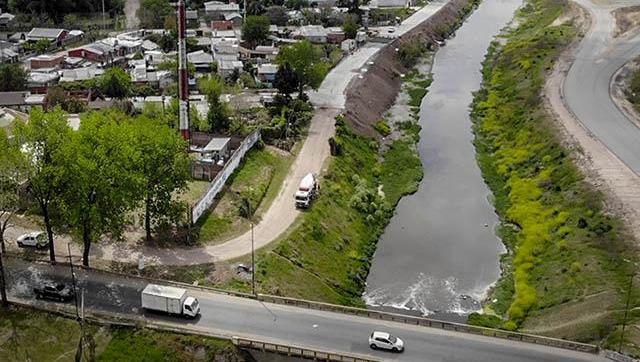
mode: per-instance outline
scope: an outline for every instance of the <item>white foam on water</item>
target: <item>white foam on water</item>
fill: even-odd
[[[463,293],[458,290],[458,280],[454,277],[449,277],[445,279],[440,279],[425,275],[421,273],[412,284],[401,289],[395,286],[379,288],[371,291],[365,292],[362,297],[367,305],[377,307],[388,307],[410,311],[417,311],[426,317],[437,312],[445,312],[465,315],[482,310],[480,302],[486,293],[487,288],[478,287],[471,291]]]

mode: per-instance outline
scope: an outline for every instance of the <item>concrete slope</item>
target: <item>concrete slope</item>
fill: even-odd
[[[76,270],[78,283],[85,296],[85,308],[95,311],[124,313],[163,321],[168,324],[199,331],[291,344],[310,348],[367,355],[390,361],[431,361],[552,362],[605,361],[599,356],[514,341],[485,337],[348,315],[259,302],[255,300],[205,292],[191,292],[199,299],[203,315],[195,321],[143,312],[140,307],[140,293],[146,284],[145,280],[115,276],[103,272]],[[19,259],[7,258],[9,295],[13,298],[33,300],[32,286],[44,280],[70,283],[69,267],[30,263]],[[400,354],[374,351],[369,348],[367,338],[373,330],[384,330],[405,339],[406,351]]]

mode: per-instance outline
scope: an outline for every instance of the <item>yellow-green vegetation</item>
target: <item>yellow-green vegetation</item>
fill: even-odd
[[[418,112],[423,98],[424,98],[428,91],[428,88],[432,82],[432,78],[430,73],[426,74],[418,72],[414,70],[409,74],[404,79],[407,86],[407,92],[409,96],[409,105],[414,112]]]
[[[83,352],[84,360],[93,355],[97,361],[116,361],[127,362],[156,361],[210,361],[214,360],[235,361],[245,361],[244,354],[236,349],[231,342],[210,338],[141,329],[103,327],[91,324],[85,324],[87,334],[92,336],[95,346],[92,353],[88,347]],[[25,361],[74,361],[81,333],[80,324],[74,320],[26,308],[13,306],[8,309],[0,311],[0,360],[20,362]]]
[[[395,143],[384,155],[384,160],[380,161],[378,151],[379,145],[375,140],[357,135],[349,129],[342,117],[337,117],[335,142],[339,145],[340,153],[332,158],[328,171],[321,180],[321,194],[292,230],[270,250],[261,251],[258,256],[257,275],[260,291],[268,293],[352,305],[362,305],[361,295],[377,240],[392,215],[392,208],[404,193],[413,192],[423,173],[411,171],[399,178],[398,171],[410,167],[422,168],[419,162],[414,162],[415,154],[405,143]]]
[[[276,196],[294,158],[292,155],[286,155],[272,148],[259,146],[247,153],[242,163],[230,178],[223,194],[213,210],[206,214],[197,225],[200,243],[214,243],[222,241],[229,237],[239,234],[248,229],[249,225],[247,219],[241,216],[241,201],[245,198],[249,200],[252,210],[257,210],[256,217],[260,215],[262,205],[268,206]]]
[[[379,119],[374,125],[374,129],[383,136],[385,137],[391,134],[391,129],[389,125],[386,120],[382,119]]]
[[[622,300],[633,264],[623,261],[635,259],[620,221],[603,213],[601,195],[587,183],[572,161],[570,151],[564,148],[556,137],[554,125],[543,108],[540,95],[546,74],[559,54],[577,33],[572,24],[552,25],[553,21],[567,9],[567,2],[550,0],[528,0],[518,14],[518,27],[508,32],[505,45],[492,44],[483,67],[484,86],[476,96],[473,109],[478,159],[486,181],[494,192],[494,204],[501,217],[500,236],[510,252],[502,257],[503,275],[488,300],[497,299],[486,306],[501,318],[473,315],[470,322],[511,329],[532,329],[536,321],[551,313],[560,313],[567,306],[581,311],[582,315],[565,322],[575,328],[566,328],[552,318],[546,329],[538,332],[554,336],[590,342],[616,338],[616,327],[621,321]],[[592,297],[604,294],[613,296],[597,304],[597,309],[589,308],[594,303],[587,303]]]

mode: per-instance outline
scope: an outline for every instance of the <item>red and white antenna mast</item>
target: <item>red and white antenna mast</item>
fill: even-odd
[[[178,0],[177,9],[178,41],[178,61],[179,65],[178,69],[179,91],[179,125],[181,134],[185,140],[189,141],[190,137],[189,106],[188,72],[188,63],[186,49],[186,19],[185,0]]]

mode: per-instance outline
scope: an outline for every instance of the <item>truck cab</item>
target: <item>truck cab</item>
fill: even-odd
[[[200,306],[198,300],[194,297],[187,297],[184,302],[183,307],[183,315],[190,318],[196,318],[200,313]]]

